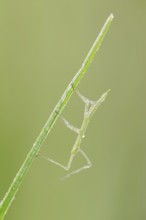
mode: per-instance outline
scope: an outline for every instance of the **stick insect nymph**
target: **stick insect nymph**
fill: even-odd
[[[88,99],[82,95],[77,91],[76,92],[83,102],[84,102],[85,106],[84,112],[84,116],[81,127],[79,128],[77,128],[70,124],[68,121],[61,117],[67,127],[77,133],[77,137],[74,145],[71,151],[70,157],[66,166],[48,157],[40,155],[46,159],[50,162],[68,171],[70,170],[74,157],[78,154],[76,153],[81,153],[81,154],[84,158],[86,160],[87,164],[78,169],[71,172],[61,179],[63,179],[67,178],[74,174],[78,173],[83,170],[91,167],[92,165],[91,161],[90,160],[86,154],[81,148],[81,143],[83,138],[84,138],[86,130],[91,119],[97,109],[105,99],[107,95],[110,90],[106,91],[108,92],[103,93],[101,97],[96,101],[92,101]]]

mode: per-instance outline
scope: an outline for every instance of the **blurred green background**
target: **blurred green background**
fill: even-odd
[[[115,1],[95,0],[62,1],[40,0],[11,1],[0,1],[0,198],[2,198],[44,124],[68,84],[80,66],[107,17],[112,12],[115,16],[113,23],[93,63],[78,88],[80,92],[91,99],[95,100],[105,91],[110,88],[112,90],[108,97],[97,112],[89,126],[82,147],[88,155],[93,164],[92,168],[70,178],[64,181],[58,179],[66,174],[61,168],[55,166],[40,158],[36,159],[28,173],[5,219],[10,220],[41,220],[61,220],[90,220],[124,220],[146,220],[146,174],[145,170],[146,162],[145,137],[146,119],[145,115],[146,109],[146,103],[144,99],[144,93],[146,93],[145,77],[146,13],[146,1],[142,0]],[[41,152],[65,164],[68,159],[70,151],[75,141],[76,135],[65,127],[59,119],[42,147]],[[80,126],[84,107],[82,101],[74,94],[63,114],[65,118],[76,126]],[[84,164],[84,160],[78,156],[74,162],[74,168]]]

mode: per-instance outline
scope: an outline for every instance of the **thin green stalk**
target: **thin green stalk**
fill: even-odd
[[[20,169],[16,175],[11,185],[0,204],[0,220],[3,220],[4,217],[7,212],[10,205],[14,199],[17,191],[23,180],[25,175],[30,167],[31,167],[32,163],[39,151],[44,141],[61,113],[69,100],[72,94],[73,94],[74,88],[76,88],[82,78],[89,67],[103,39],[106,34],[113,19],[113,15],[111,14],[106,21],[98,36],[90,50],[81,67],[69,84],[67,88],[57,104],[54,109],[50,116],[39,135],[32,147],[25,160]]]

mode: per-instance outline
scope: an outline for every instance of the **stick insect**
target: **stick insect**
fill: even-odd
[[[80,128],[77,128],[72,125],[65,119],[61,117],[65,125],[70,129],[76,133],[77,133],[77,137],[71,152],[67,165],[63,165],[60,163],[48,157],[41,155],[44,159],[46,159],[50,162],[62,168],[67,171],[69,171],[71,168],[72,163],[76,155],[79,153],[83,156],[86,162],[86,164],[80,168],[71,172],[63,177],[62,179],[65,179],[69,177],[74,174],[81,172],[81,171],[89,168],[93,165],[92,164],[90,160],[86,154],[81,148],[81,144],[82,140],[85,136],[85,132],[92,117],[96,111],[97,109],[105,99],[107,95],[110,90],[102,94],[102,96],[96,101],[92,101],[88,99],[75,90],[77,94],[85,104],[84,113],[84,117]]]

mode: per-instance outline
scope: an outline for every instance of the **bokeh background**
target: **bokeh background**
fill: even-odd
[[[145,148],[146,116],[146,102],[144,97],[146,92],[145,78],[146,24],[146,0],[130,0],[124,1],[116,0],[76,0],[72,1],[30,0],[20,1],[16,0],[0,1],[0,198],[2,199],[12,180],[26,156],[48,117],[70,81],[80,66],[107,17],[112,12],[115,17],[114,21],[88,72],[78,87],[80,92],[91,99],[95,100],[105,91],[110,88],[112,90],[108,97],[94,116],[87,131],[82,147],[93,163],[93,167],[64,181],[58,180],[66,174],[62,169],[38,157],[29,171],[5,219],[10,220],[42,220],[61,220],[90,220],[118,220],[146,220],[146,152]],[[76,135],[65,127],[59,119],[41,149],[41,153],[49,156],[65,164],[68,159],[70,151],[75,141]],[[81,126],[84,104],[75,94],[74,94],[63,114],[65,118],[76,126]],[[79,155],[74,162],[73,168],[79,167],[85,162]]]

